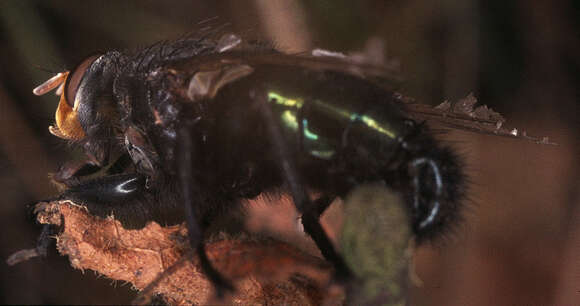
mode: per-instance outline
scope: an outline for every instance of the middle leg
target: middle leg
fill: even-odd
[[[193,175],[193,161],[195,149],[193,143],[191,129],[187,126],[180,130],[178,135],[180,147],[177,152],[178,169],[179,179],[181,190],[189,241],[192,248],[196,252],[199,257],[202,270],[214,285],[218,297],[223,297],[225,291],[234,291],[233,285],[220,274],[212,265],[206,254],[205,247],[203,240],[203,229],[200,225],[200,221],[194,209],[194,205],[201,205],[203,200],[202,193]]]

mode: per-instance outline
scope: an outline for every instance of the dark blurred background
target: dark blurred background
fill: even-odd
[[[423,103],[434,104],[464,97],[471,92],[483,103],[502,113],[512,125],[538,136],[548,136],[560,146],[535,145],[529,142],[457,131],[449,135],[466,160],[471,182],[464,224],[444,242],[419,248],[414,262],[423,285],[410,291],[412,305],[571,305],[580,302],[580,191],[579,143],[580,25],[580,5],[579,1],[505,0],[452,0],[429,3],[415,0],[374,0],[279,1],[256,0],[252,1],[82,1],[0,1],[0,258],[5,259],[15,251],[33,246],[40,231],[29,214],[31,205],[56,194],[56,190],[49,182],[47,174],[56,170],[63,161],[80,157],[64,143],[48,133],[47,127],[52,124],[58,98],[51,94],[40,97],[33,96],[31,90],[57,72],[71,68],[85,56],[99,50],[139,48],[161,40],[177,38],[200,28],[199,22],[217,17],[213,24],[228,24],[226,28],[243,36],[274,41],[282,50],[297,51],[320,48],[346,52],[365,49],[370,41],[384,41],[383,57],[400,65],[405,81],[402,91]],[[46,260],[35,259],[12,267],[0,262],[0,304],[126,304],[135,296],[129,285],[98,277],[91,271],[76,271],[53,250]]]

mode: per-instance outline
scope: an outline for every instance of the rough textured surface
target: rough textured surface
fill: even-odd
[[[61,225],[63,231],[56,237],[58,252],[69,257],[71,264],[74,268],[83,270],[90,269],[114,280],[129,282],[138,290],[142,290],[153,281],[159,274],[180,261],[174,272],[168,275],[155,285],[151,293],[160,294],[171,304],[205,304],[213,302],[220,302],[230,304],[284,304],[297,305],[334,304],[341,303],[344,297],[343,291],[334,286],[329,286],[330,268],[326,262],[319,258],[306,254],[287,244],[275,240],[244,237],[233,238],[224,236],[213,239],[207,246],[208,257],[219,271],[234,282],[237,289],[237,293],[221,301],[215,300],[212,287],[200,270],[199,263],[195,257],[190,261],[180,259],[186,254],[190,254],[184,226],[162,227],[153,222],[139,230],[125,230],[119,222],[111,218],[105,219],[92,216],[82,207],[68,201],[40,203],[36,206],[37,218],[40,223]]]

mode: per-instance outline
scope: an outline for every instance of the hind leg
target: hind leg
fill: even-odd
[[[259,103],[261,110],[262,116],[266,124],[275,155],[278,159],[284,180],[289,187],[295,206],[302,215],[302,221],[305,231],[314,241],[325,258],[332,263],[335,269],[335,276],[340,280],[346,280],[352,277],[352,273],[341,256],[337,251],[326,233],[320,223],[319,218],[323,211],[330,205],[332,197],[327,196],[323,196],[317,205],[313,205],[306,191],[296,168],[294,160],[292,159],[279,127],[274,118],[272,112],[269,107],[265,91],[257,90],[251,93],[251,97]]]

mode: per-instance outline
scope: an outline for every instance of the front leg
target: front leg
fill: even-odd
[[[84,160],[80,160],[70,161],[61,166],[58,171],[50,176],[52,182],[61,188],[65,189],[67,187],[78,183],[80,177],[91,175],[100,171],[103,168],[87,158]]]
[[[82,178],[95,174],[103,170],[103,166],[98,164],[90,158],[85,158],[87,159],[67,162],[59,168],[59,171],[53,174],[51,178],[56,185],[65,189],[71,186],[79,185]],[[110,175],[124,172],[131,164],[131,159],[129,155],[125,153],[118,157],[107,169],[105,173]]]
[[[110,215],[114,215],[126,228],[140,228],[144,226],[149,219],[146,207],[145,184],[145,178],[137,174],[112,175],[82,182],[79,182],[77,175],[84,173],[83,167],[92,167],[91,165],[86,166],[82,163],[77,163],[78,166],[77,171],[73,171],[68,168],[62,168],[71,176],[64,180],[68,189],[60,196],[55,200],[69,200],[77,204],[84,205],[93,214],[104,218]],[[52,242],[52,237],[61,231],[61,227],[51,224],[44,224],[35,249],[35,256],[46,257],[48,249]],[[61,173],[63,178],[65,174]]]

